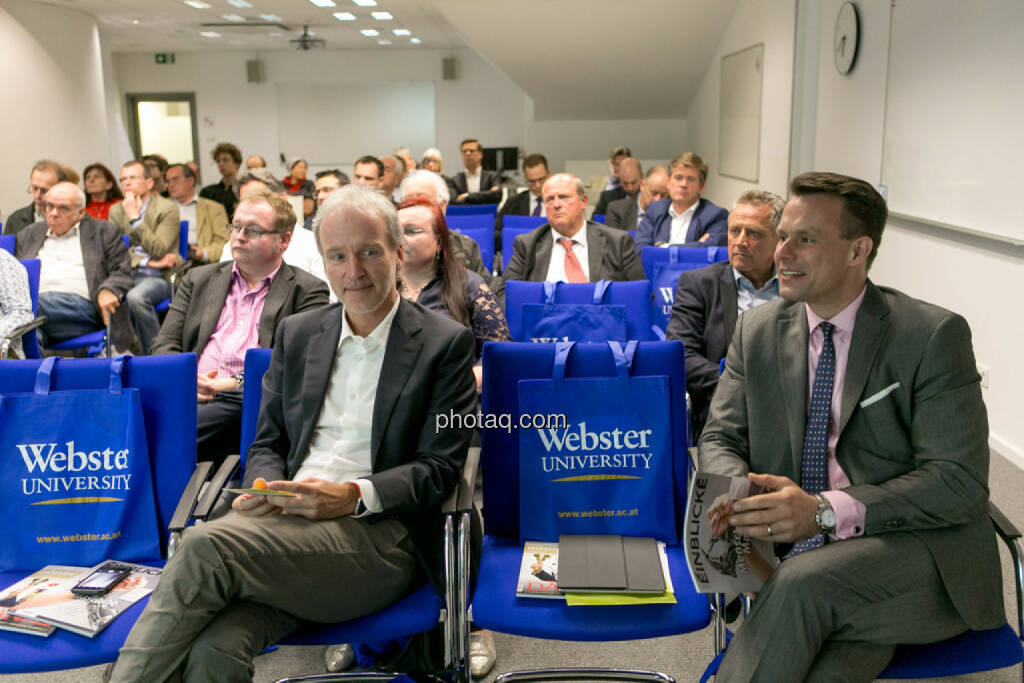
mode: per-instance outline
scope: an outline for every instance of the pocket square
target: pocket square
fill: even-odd
[[[879,401],[894,391],[900,386],[900,382],[896,382],[864,400],[860,404],[860,408],[865,408]]]

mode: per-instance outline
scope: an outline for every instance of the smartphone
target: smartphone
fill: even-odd
[[[76,595],[91,596],[102,595],[109,591],[123,579],[131,573],[131,567],[119,563],[109,562],[97,568],[71,588],[71,592]]]

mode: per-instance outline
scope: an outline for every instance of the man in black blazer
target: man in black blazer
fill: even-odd
[[[328,302],[327,284],[303,270],[283,262],[283,254],[288,245],[295,216],[289,203],[281,197],[268,193],[247,195],[236,208],[234,225],[262,230],[267,234],[252,238],[239,230],[231,229],[230,246],[234,259],[192,269],[185,275],[150,351],[154,354],[192,352],[199,356],[198,373],[197,459],[214,461],[216,467],[227,455],[238,452],[241,425],[244,358],[247,348],[272,346],[276,329],[287,315],[325,306]]]
[[[648,209],[653,202],[668,198],[668,174],[665,168],[661,166],[656,166],[649,169],[635,197],[627,197],[610,202],[607,208],[605,226],[634,231],[645,216]]]
[[[518,193],[506,201],[499,210],[495,222],[495,245],[497,250],[501,250],[501,238],[504,216],[508,215],[525,216],[546,216],[541,195],[543,186],[550,176],[550,171],[546,157],[541,154],[530,154],[523,161],[523,171],[528,189]]]
[[[403,258],[402,235],[395,209],[384,196],[352,185],[332,194],[322,208],[317,233],[329,280],[341,303],[289,317],[280,324],[264,386],[257,436],[249,452],[244,485],[265,479],[271,488],[298,494],[289,498],[244,494],[234,500],[231,514],[190,531],[167,565],[147,607],[130,634],[110,678],[115,681],[164,680],[181,672],[186,680],[248,680],[252,674],[252,658],[268,644],[295,629],[303,619],[325,622],[349,620],[380,610],[410,592],[425,575],[436,581],[440,571],[440,506],[457,484],[471,435],[462,428],[436,429],[435,416],[456,414],[465,418],[476,408],[476,392],[472,371],[474,340],[469,329],[398,296],[395,279]]]
[[[614,201],[629,198],[635,198],[640,189],[643,178],[642,165],[638,160],[628,156],[619,162],[619,185],[613,188],[602,191],[592,215],[606,215],[610,203]]]
[[[497,296],[503,300],[505,282],[511,280],[542,281],[592,282],[604,279],[618,281],[640,280],[647,279],[642,266],[636,255],[632,238],[628,233],[585,220],[587,197],[584,185],[580,179],[570,174],[555,174],[543,186],[543,196],[548,215],[548,223],[515,239],[514,252],[502,276],[496,279],[493,288]],[[571,251],[561,242],[556,243],[556,239],[570,241]]]
[[[706,421],[712,396],[718,381],[720,361],[726,354],[739,315],[752,308],[775,299],[779,294],[773,259],[778,239],[777,230],[785,204],[782,198],[770,192],[753,190],[741,194],[729,218],[728,245],[729,261],[681,273],[677,284],[671,316],[666,329],[666,338],[682,340],[686,348],[686,382],[691,401],[691,438],[695,441],[700,434]]]
[[[44,202],[46,193],[59,182],[64,182],[68,180],[65,168],[53,160],[41,160],[34,165],[30,174],[29,192],[33,195],[33,202],[11,213],[3,225],[3,235],[15,235],[23,228],[35,223],[45,220]]]
[[[49,321],[40,329],[42,346],[96,331],[110,319],[112,343],[121,350],[130,350],[134,336],[127,306],[120,305],[133,285],[128,252],[123,243],[120,230],[109,222],[96,220],[87,214],[85,193],[78,187],[66,181],[53,186],[44,197],[46,221],[34,223],[17,232],[15,254],[20,259],[40,258],[41,264],[39,314],[47,317]]]
[[[685,244],[711,246],[722,246],[726,245],[727,217],[726,210],[700,197],[706,182],[708,166],[697,154],[687,152],[670,161],[669,184],[669,199],[655,202],[650,206],[644,219],[637,228],[637,253],[645,246],[667,246],[671,244]]]
[[[449,180],[456,196],[452,199],[453,203],[483,204],[496,203],[500,200],[500,175],[496,172],[482,169],[483,149],[478,140],[470,138],[460,142],[460,151],[465,170],[451,176]]]

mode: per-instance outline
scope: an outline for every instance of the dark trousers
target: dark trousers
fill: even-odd
[[[198,405],[197,422],[197,461],[213,461],[216,469],[227,455],[239,453],[240,449],[242,406],[243,390],[218,392],[212,401]]]

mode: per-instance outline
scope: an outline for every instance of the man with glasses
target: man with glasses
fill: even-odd
[[[218,261],[228,238],[226,227],[228,221],[225,209],[220,203],[196,196],[196,178],[194,172],[185,164],[175,164],[168,167],[165,175],[167,187],[171,198],[178,208],[181,221],[188,221],[188,258],[179,271],[179,275],[199,265]]]
[[[132,285],[129,255],[122,242],[120,230],[109,222],[94,219],[87,214],[85,192],[70,182],[59,182],[45,194],[44,203],[45,220],[34,223],[17,233],[15,255],[20,259],[39,258],[41,265],[38,313],[48,318],[40,331],[40,343],[45,346],[92,332],[110,322],[112,342],[117,348],[130,349],[133,333],[126,307],[119,306]]]
[[[523,160],[523,173],[528,189],[523,191],[508,199],[502,206],[498,213],[495,223],[495,243],[500,249],[504,215],[532,216],[540,217],[546,216],[541,195],[542,187],[550,176],[550,171],[546,157],[541,154],[530,154]]]
[[[453,203],[496,203],[500,198],[500,178],[497,172],[482,169],[483,148],[477,139],[466,139],[460,145],[460,151],[465,170],[458,173],[449,180],[457,193]]]
[[[257,190],[245,193],[236,209],[233,223],[228,226],[232,260],[193,268],[184,277],[151,350],[152,354],[191,352],[199,357],[197,384],[198,411],[197,459],[214,461],[216,467],[226,455],[237,452],[240,436],[244,358],[246,350],[257,347],[271,348],[278,324],[285,316],[325,305],[328,301],[327,283],[300,269],[283,262],[283,255],[292,237],[295,215],[288,201],[268,191]]]
[[[34,201],[27,206],[12,212],[3,226],[3,234],[10,235],[15,235],[23,228],[32,224],[46,220],[44,205],[46,193],[59,182],[64,182],[68,180],[64,167],[57,162],[50,160],[41,160],[34,165],[31,172],[28,193],[32,195]]]

